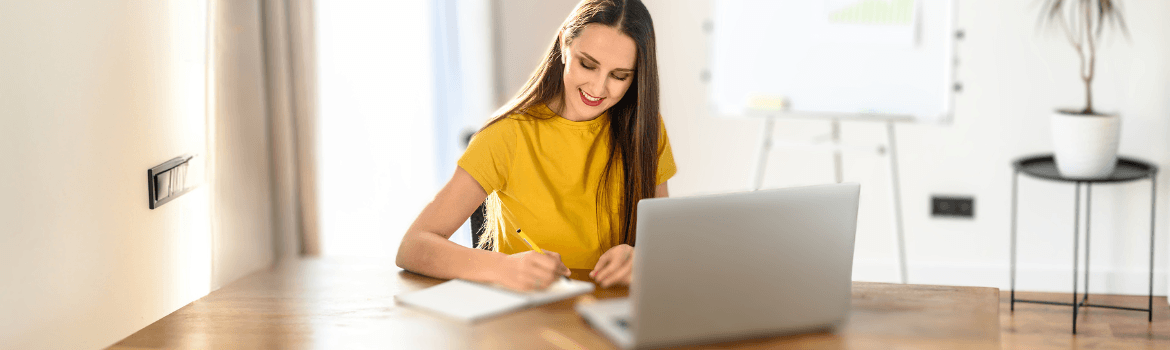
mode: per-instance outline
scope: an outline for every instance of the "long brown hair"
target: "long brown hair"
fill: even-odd
[[[602,209],[612,202],[609,191],[614,170],[620,171],[622,184],[617,213],[599,213],[599,217],[608,214],[617,219],[618,243],[635,244],[636,210],[638,200],[654,197],[658,164],[657,154],[659,139],[659,84],[656,57],[656,43],[653,25],[649,12],[640,0],[582,0],[562,25],[543,59],[527,82],[513,98],[496,112],[481,130],[511,115],[528,113],[531,108],[562,98],[564,91],[563,81],[562,38],[566,46],[579,36],[586,25],[596,23],[614,28],[633,39],[637,47],[635,69],[630,87],[619,101],[608,110],[610,134],[609,160],[599,183],[598,209]],[[489,197],[486,229],[496,231],[500,210],[498,201]],[[492,246],[499,232],[489,232],[481,243],[481,247]]]

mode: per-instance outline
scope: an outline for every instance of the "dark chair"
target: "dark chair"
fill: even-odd
[[[480,205],[473,213],[470,218],[471,238],[472,248],[476,247],[482,238],[485,219],[486,202]]]

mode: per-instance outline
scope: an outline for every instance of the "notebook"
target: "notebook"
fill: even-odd
[[[549,303],[594,291],[593,283],[562,278],[544,290],[528,292],[517,292],[498,287],[457,279],[452,280],[424,289],[396,295],[395,298],[398,302],[466,322],[473,322],[508,312]]]

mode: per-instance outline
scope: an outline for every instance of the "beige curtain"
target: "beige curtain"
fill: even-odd
[[[315,256],[320,253],[316,181],[315,131],[316,127],[316,74],[313,5],[313,0],[263,0],[266,71],[272,145],[271,154],[273,169],[273,198],[277,233],[275,243],[278,257],[285,258],[301,255]]]

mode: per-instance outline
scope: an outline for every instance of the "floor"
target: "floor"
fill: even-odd
[[[1001,336],[1004,349],[1170,349],[1170,308],[1165,297],[1155,297],[1153,303],[1155,309],[1152,323],[1148,322],[1147,313],[1103,308],[1080,308],[1076,335],[1071,335],[1072,307],[1024,303],[1016,303],[1014,314],[1010,308],[1010,291],[1003,290],[1000,294],[1000,310]],[[1145,308],[1148,304],[1147,296],[1089,295],[1089,303],[1139,308]],[[1017,299],[1069,302],[1072,298],[1071,294],[1025,292],[1016,292]]]

